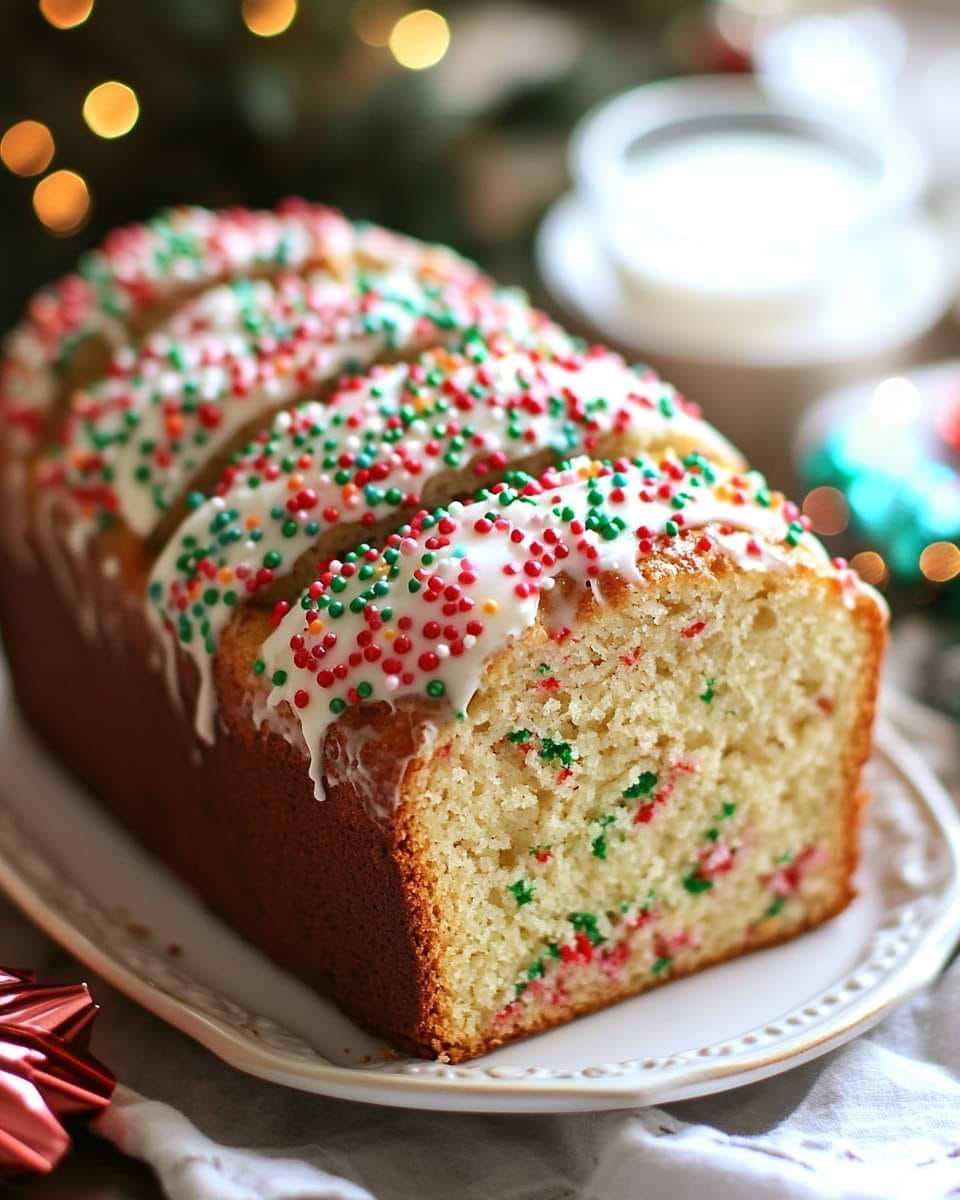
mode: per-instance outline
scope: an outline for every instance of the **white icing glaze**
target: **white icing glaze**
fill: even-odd
[[[52,492],[39,491],[35,497],[32,510],[31,532],[38,548],[40,558],[48,570],[61,597],[73,613],[82,632],[89,638],[96,637],[98,626],[98,608],[94,589],[82,583],[83,567],[73,555],[60,498]]]
[[[736,452],[715,431],[683,408],[672,389],[650,372],[629,369],[618,356],[605,352],[555,358],[510,346],[499,356],[478,342],[479,362],[463,355],[427,354],[418,363],[381,367],[325,404],[310,402],[277,416],[271,434],[238,463],[229,486],[189,515],[162,552],[150,577],[151,615],[161,626],[174,624],[201,677],[195,728],[203,739],[212,739],[214,724],[211,656],[239,597],[290,572],[298,558],[330,527],[353,524],[359,541],[365,521],[395,514],[398,522],[421,506],[424,490],[440,474],[473,466],[476,487],[499,455],[508,463],[545,449],[559,458],[588,449],[615,432],[618,451],[629,457],[669,442],[680,450],[698,446],[715,459],[737,462]],[[363,457],[362,475],[377,480],[362,486],[336,477],[345,457]],[[298,497],[309,497],[307,506],[297,507]]]
[[[443,287],[397,270],[389,275],[354,277],[345,282],[320,278],[287,277],[275,286],[261,280],[252,292],[247,282],[219,288],[183,312],[178,324],[193,331],[181,341],[163,333],[152,336],[137,357],[118,360],[111,378],[75,397],[62,462],[63,479],[80,506],[74,538],[80,549],[97,528],[104,513],[118,513],[136,533],[146,537],[194,478],[239,430],[299,396],[326,385],[345,372],[364,368],[386,353],[412,354],[428,345],[460,338],[472,327],[501,328],[522,337],[541,327],[563,337],[514,290],[491,291],[487,284]]]
[[[551,589],[561,572],[603,604],[601,572],[610,572],[635,581],[646,556],[671,558],[680,531],[703,530],[698,538],[682,537],[684,552],[727,554],[740,568],[792,569],[799,561],[836,580],[848,604],[863,588],[851,571],[833,565],[792,507],[771,500],[759,475],[733,476],[695,466],[686,471],[671,462],[661,471],[618,464],[616,471],[606,473],[583,460],[562,475],[546,476],[523,497],[505,490],[506,504],[496,495],[469,505],[452,504],[442,518],[391,539],[386,551],[355,555],[331,567],[285,616],[263,646],[259,670],[274,683],[268,704],[286,704],[300,719],[318,797],[323,795],[322,766],[326,731],[348,704],[384,700],[392,705],[403,696],[434,697],[453,714],[464,713],[478,686],[486,661],[536,621],[541,593]]]
[[[338,271],[363,246],[369,256],[386,247],[381,232],[372,227],[356,227],[335,210],[298,202],[277,213],[232,209],[219,212],[185,206],[165,211],[148,223],[114,230],[99,249],[83,257],[76,272],[32,297],[24,320],[6,340],[0,374],[0,429],[14,450],[31,446],[59,389],[58,373],[76,347],[89,338],[99,338],[112,348],[122,347],[128,337],[127,321],[138,313],[177,294],[268,266],[296,269],[316,261]],[[397,237],[396,244],[405,246],[408,240]]]

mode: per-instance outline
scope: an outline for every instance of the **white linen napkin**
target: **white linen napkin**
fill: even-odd
[[[373,1200],[370,1191],[320,1170],[301,1159],[273,1158],[264,1154],[222,1146],[205,1137],[182,1113],[166,1104],[145,1098],[123,1086],[117,1089],[110,1107],[97,1122],[97,1131],[125,1153],[149,1163],[170,1200],[292,1200]]]
[[[563,1116],[483,1116],[382,1109],[304,1094],[242,1075],[93,978],[89,980],[101,1007],[93,1048],[123,1081],[116,1103],[94,1126],[96,1132],[150,1165],[172,1200],[636,1200],[933,1200],[960,1194],[960,960],[932,987],[868,1034],[816,1061],[752,1086],[663,1109]],[[0,939],[4,959],[38,965],[45,980],[90,977],[0,900]],[[892,715],[931,765],[960,785],[957,728],[914,705],[897,705]]]

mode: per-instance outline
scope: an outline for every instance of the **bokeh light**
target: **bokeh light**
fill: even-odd
[[[952,542],[940,541],[926,546],[920,555],[919,564],[922,573],[930,582],[941,583],[946,582],[960,575],[960,548]]]
[[[42,123],[32,120],[23,120],[10,127],[0,140],[0,159],[9,170],[20,176],[31,176],[41,173],[46,169],[53,157],[55,149],[53,138],[48,128]]]
[[[421,9],[407,14],[395,23],[389,37],[389,48],[393,56],[400,65],[411,70],[422,70],[433,66],[443,58],[447,51],[450,41],[449,27],[444,17],[431,9]]]
[[[891,424],[907,424],[919,416],[922,406],[922,398],[918,388],[911,380],[903,377],[892,377],[882,381],[875,390],[872,403],[872,411],[879,420]]]
[[[875,586],[881,586],[887,581],[889,573],[886,563],[880,554],[874,551],[864,551],[855,555],[850,561],[850,565],[860,576],[866,582]]]
[[[93,8],[94,0],[40,0],[39,7],[42,14],[49,23],[59,29],[71,29],[84,23],[89,17]]]
[[[75,232],[83,225],[90,211],[90,194],[86,183],[82,177],[73,171],[62,169],[52,173],[38,182],[33,192],[33,206],[38,219],[52,232],[63,235]]]
[[[380,48],[387,46],[394,27],[403,14],[403,5],[396,0],[358,0],[351,11],[351,23],[359,39],[368,46]]]
[[[83,117],[90,129],[100,137],[111,139],[125,135],[133,128],[139,117],[139,103],[135,92],[128,86],[117,81],[107,81],[93,88],[87,95],[83,105]]]
[[[843,493],[834,487],[823,486],[815,488],[807,494],[802,506],[804,514],[810,518],[814,530],[817,534],[830,536],[842,533],[849,525],[849,507]]]
[[[241,8],[242,19],[250,32],[260,37],[267,38],[277,36],[289,28],[296,16],[298,7],[297,0],[243,0]]]

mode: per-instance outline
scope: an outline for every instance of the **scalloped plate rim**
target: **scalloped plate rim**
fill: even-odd
[[[949,956],[960,927],[960,819],[947,793],[920,757],[886,725],[880,725],[875,750],[907,786],[915,801],[927,809],[942,835],[951,871],[931,921],[909,953],[872,988],[856,987],[861,994],[845,1005],[838,1001],[836,1015],[799,1028],[767,1046],[725,1053],[724,1045],[741,1042],[762,1030],[747,1030],[724,1043],[675,1052],[661,1060],[632,1060],[564,1071],[545,1067],[482,1067],[479,1062],[451,1067],[432,1062],[340,1067],[321,1056],[273,1048],[258,1039],[254,1031],[240,1029],[167,992],[96,943],[68,917],[56,911],[30,879],[0,847],[0,886],[32,921],[115,988],[201,1044],[232,1067],[273,1082],[337,1098],[401,1107],[493,1112],[554,1112],[591,1111],[688,1099],[757,1081],[816,1058],[870,1028],[935,977]],[[768,1020],[766,1030],[789,1022],[790,1010]],[[0,799],[0,816],[22,829],[22,821],[12,818]],[[883,935],[884,925],[874,930],[870,945]],[[860,960],[847,975],[848,982],[864,964]],[[31,833],[29,847],[43,857]],[[888,911],[907,912],[912,902]]]

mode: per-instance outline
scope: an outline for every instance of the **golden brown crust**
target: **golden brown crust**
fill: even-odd
[[[106,583],[99,597],[101,623],[110,629],[109,641],[95,642],[79,633],[72,612],[45,573],[10,567],[0,587],[0,617],[18,701],[34,730],[118,820],[240,933],[342,1007],[354,1019],[397,1045],[409,1045],[428,1022],[430,959],[422,928],[424,915],[411,905],[407,879],[416,877],[401,830],[378,825],[348,789],[334,785],[326,802],[318,804],[301,754],[275,734],[259,734],[228,698],[229,723],[213,747],[200,747],[187,720],[170,701],[160,670],[149,666],[152,639],[139,608],[122,602]],[[394,722],[378,744],[384,764],[401,760],[404,752],[401,727]]]

